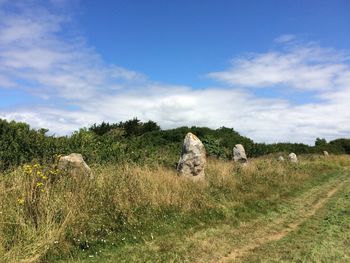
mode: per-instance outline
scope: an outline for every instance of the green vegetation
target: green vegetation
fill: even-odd
[[[297,154],[320,153],[325,150],[334,154],[350,154],[350,139],[338,139],[327,143],[326,140],[317,138],[314,146],[295,143],[279,143],[273,144],[255,143],[249,138],[242,136],[231,128],[223,127],[215,130],[204,127],[184,127],[168,130],[162,130],[153,120],[143,123],[135,118],[131,120],[114,124],[107,123],[95,124],[89,128],[84,128],[74,132],[71,136],[57,137],[47,135],[48,129],[35,130],[30,128],[28,124],[23,123],[9,122],[0,119],[0,171],[6,170],[28,162],[37,161],[41,163],[52,163],[55,155],[60,154],[68,154],[74,152],[81,153],[89,164],[96,163],[102,164],[107,163],[113,164],[118,163],[130,162],[142,165],[163,165],[167,167],[174,167],[181,151],[182,143],[185,134],[190,131],[197,135],[203,142],[207,150],[208,155],[228,160],[232,159],[232,150],[235,144],[239,143],[243,144],[249,157],[257,157],[268,154],[285,152],[286,153],[293,152]]]
[[[127,244],[121,247],[103,249],[101,253],[89,258],[89,253],[84,254],[67,262],[104,262],[108,263],[117,262],[346,262],[349,257],[348,247],[350,234],[347,208],[349,207],[348,190],[350,184],[349,172],[341,169],[336,172],[325,173],[306,181],[288,194],[279,195],[273,202],[269,197],[264,203],[255,200],[254,205],[245,205],[243,214],[237,213],[240,209],[228,206],[225,219],[208,222],[201,222],[194,227],[183,229],[174,227],[171,232],[163,234],[145,242],[134,244]],[[328,192],[338,188],[339,194],[331,197],[329,204],[326,198]],[[331,161],[339,161],[343,164],[349,165],[350,158],[339,157]],[[252,247],[243,253],[237,258],[230,253]],[[327,206],[319,211],[315,208],[321,199]],[[288,226],[300,223],[300,228],[292,229]],[[314,208],[316,215],[309,214]]]
[[[139,253],[130,253],[129,248],[133,251],[138,247],[142,248],[150,242],[158,242],[156,251],[160,261],[170,261],[176,258],[181,261],[187,257],[184,251],[180,252],[174,251],[184,235],[219,225],[229,225],[236,227],[245,222],[275,211],[284,199],[334,178],[338,178],[342,171],[342,166],[350,164],[350,159],[346,156],[323,158],[312,158],[305,156],[299,164],[282,163],[272,159],[264,158],[252,160],[250,165],[245,168],[223,160],[209,159],[206,182],[196,183],[177,176],[174,170],[160,166],[156,167],[144,166],[126,163],[117,165],[93,165],[94,178],[87,180],[82,180],[59,174],[55,167],[42,166],[38,164],[23,166],[11,172],[2,173],[0,181],[0,250],[4,262],[53,262],[72,258],[73,262],[95,258],[105,260],[105,251],[112,251],[118,255],[124,255],[126,262],[141,260],[146,255],[144,249]],[[166,242],[170,235],[174,243]],[[148,253],[149,260],[155,256]]]
[[[298,229],[289,235],[277,242],[273,242],[265,245],[256,250],[243,260],[246,262],[345,262],[350,262],[350,198],[349,181],[324,207],[308,220]]]
[[[325,150],[334,153],[349,153],[349,140],[341,139],[327,143],[324,139],[317,139],[315,146],[300,144],[258,144],[229,128],[211,129],[203,127],[182,127],[170,130],[161,130],[157,124],[151,121],[144,123],[134,119],[116,124],[104,123],[80,130],[67,137],[48,136],[45,129],[33,130],[26,124],[0,120],[0,256],[0,262],[126,262],[141,261],[176,262],[191,261],[203,262],[217,259],[226,254],[239,242],[247,242],[248,232],[260,233],[256,230],[268,230],[269,221],[284,217],[291,219],[296,211],[305,203],[312,204],[327,187],[334,185],[345,179],[348,174],[343,168],[350,165],[349,155],[332,155],[326,158],[318,154]],[[195,133],[204,143],[208,153],[208,163],[205,182],[193,182],[177,176],[174,168],[180,154],[184,135],[190,131]],[[67,154],[72,152],[80,152],[91,167],[94,176],[89,179],[71,177],[57,170],[56,161],[60,154]],[[233,145],[242,142],[251,158],[249,166],[243,167],[230,161]],[[301,154],[299,164],[277,161],[274,155],[292,151]],[[241,226],[250,226],[243,231]],[[292,203],[297,199],[299,206]]]

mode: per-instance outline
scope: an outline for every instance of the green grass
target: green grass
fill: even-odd
[[[229,162],[209,160],[205,183],[196,183],[178,177],[174,171],[161,167],[140,167],[126,164],[117,166],[93,166],[94,177],[90,180],[80,181],[62,175],[48,179],[39,189],[36,184],[42,179],[39,172],[48,173],[47,167],[41,167],[26,171],[20,169],[0,177],[0,252],[3,262],[188,262],[206,262],[226,254],[238,243],[248,241],[243,238],[249,231],[256,230],[281,216],[292,214],[306,200],[311,201],[321,193],[325,187],[337,182],[344,177],[343,166],[350,165],[350,158],[345,156],[327,158],[301,158],[301,162],[296,165],[265,158],[252,160],[249,166],[244,168]],[[292,202],[298,200],[297,206]]]
[[[240,241],[240,237],[236,235],[230,236],[231,232],[242,223],[251,221],[257,218],[262,220],[261,224],[266,224],[271,220],[278,217],[284,213],[293,212],[294,206],[294,199],[302,196],[301,200],[304,199],[303,195],[307,195],[311,189],[320,189],[334,181],[337,181],[344,176],[343,171],[339,170],[337,172],[323,173],[290,192],[285,192],[281,195],[270,196],[264,200],[250,200],[246,203],[242,203],[226,202],[221,205],[225,207],[220,213],[210,217],[192,215],[186,219],[186,215],[181,215],[178,221],[167,222],[161,220],[157,222],[161,230],[157,235],[153,235],[155,240],[149,240],[136,244],[128,244],[119,247],[102,249],[100,253],[95,254],[87,252],[79,257],[72,260],[71,262],[175,262],[205,262],[210,260],[216,252],[225,253],[225,250],[219,250],[227,245],[227,250],[232,245]],[[208,240],[222,245],[220,248],[207,244]],[[207,255],[204,257],[197,257],[204,254]],[[168,231],[163,231],[165,226]],[[226,213],[222,213],[224,209]]]
[[[265,246],[263,246],[243,260],[245,262],[335,262],[350,262],[350,184],[348,183],[333,197],[329,201],[321,210],[308,220],[297,230],[278,242],[273,242]]]
[[[324,193],[324,189],[338,183],[340,179],[344,179],[346,175],[342,172],[320,175],[316,180],[308,182],[295,192],[287,196],[271,206],[267,206],[263,209],[260,207],[250,206],[245,208],[246,214],[237,214],[233,206],[224,220],[212,222],[203,222],[195,227],[187,229],[180,225],[173,225],[172,232],[157,236],[153,241],[136,244],[128,244],[122,247],[102,249],[102,253],[93,254],[88,252],[67,262],[104,262],[108,263],[117,262],[210,262],[226,254],[238,245],[250,242],[249,235],[268,225],[282,217],[290,218],[297,217],[300,208],[306,201],[311,203]],[[284,224],[276,227],[276,231],[284,227]]]

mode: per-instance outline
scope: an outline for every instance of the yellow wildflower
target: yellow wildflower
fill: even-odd
[[[41,182],[39,182],[35,185],[38,187],[44,186],[43,185],[43,183]]]
[[[32,169],[31,166],[27,165],[25,165],[24,168],[24,172],[30,174],[28,173],[32,173]]]
[[[18,202],[19,205],[23,205],[25,200],[22,198],[18,198],[17,202]]]

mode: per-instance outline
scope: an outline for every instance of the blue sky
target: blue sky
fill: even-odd
[[[20,1],[0,0],[0,118],[27,122],[36,127],[48,127],[51,132],[59,135],[68,134],[80,127],[103,121],[116,122],[137,116],[144,121],[151,119],[157,121],[164,129],[185,125],[200,125],[212,127],[228,126],[258,141],[270,142],[283,141],[312,143],[316,137],[331,139],[350,136],[350,1],[198,1],[100,1],[36,0]]]
[[[341,49],[350,47],[349,27],[350,23],[350,1],[302,1],[298,0],[286,1],[260,1],[256,0],[240,1],[223,0],[219,1],[207,0],[153,1],[140,1],[104,1],[104,5],[97,1],[86,1],[82,9],[81,22],[84,28],[84,33],[91,45],[97,48],[108,63],[116,63],[143,73],[153,79],[178,84],[185,84],[197,87],[207,85],[208,81],[200,77],[208,72],[226,68],[231,58],[246,52],[263,52],[274,47],[273,40],[280,35],[294,34],[305,40],[320,41],[323,45]]]

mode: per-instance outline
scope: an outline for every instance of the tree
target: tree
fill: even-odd
[[[327,143],[326,139],[322,138],[323,139],[319,138],[317,138],[316,137],[315,146],[319,147],[328,145],[327,144]]]

